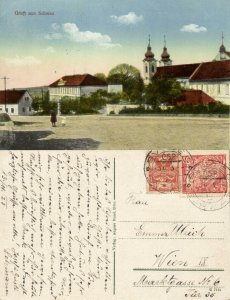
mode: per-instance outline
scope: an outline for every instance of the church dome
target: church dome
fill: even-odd
[[[147,51],[145,54],[145,56],[146,60],[151,59],[155,58],[154,57],[154,55],[152,51],[151,50],[151,46],[149,45],[148,44]]]
[[[224,53],[222,52],[226,52],[226,49],[224,45],[222,44],[220,47],[219,52]]]
[[[161,55],[162,60],[164,61],[165,60],[169,60],[170,56],[168,52],[167,53],[167,48],[165,47],[164,46],[163,51]]]

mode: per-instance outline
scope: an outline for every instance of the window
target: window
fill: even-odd
[[[228,95],[229,95],[229,84],[226,84],[225,87],[225,94]]]
[[[206,91],[208,94],[209,90],[209,85],[207,83],[206,87]]]
[[[23,106],[22,111],[23,112],[25,112],[25,108]]]
[[[152,72],[156,71],[154,70],[154,66],[152,64]]]
[[[2,108],[0,108],[0,111],[2,111]]]
[[[5,109],[8,114],[8,108]]]
[[[148,72],[148,68],[146,64],[145,70],[146,74]]]
[[[31,108],[30,106],[29,109],[30,113],[32,109]]]
[[[11,108],[11,113],[14,113],[14,108]]]

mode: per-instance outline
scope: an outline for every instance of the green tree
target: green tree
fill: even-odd
[[[106,81],[106,75],[103,73],[97,73],[95,74],[94,75],[94,76],[102,80]]]
[[[142,92],[144,87],[143,81],[140,74],[139,70],[135,67],[131,65],[125,64],[120,64],[111,69],[110,71],[107,78],[107,82],[110,84],[122,84],[124,92],[128,94],[129,98],[130,97],[133,91],[136,90]]]
[[[39,113],[40,114],[45,114],[43,115],[51,114],[49,113],[53,110],[57,110],[57,104],[58,103],[49,101],[49,92],[46,92],[41,95],[42,96],[38,96],[34,98],[33,97],[32,105],[33,109]]]
[[[153,78],[151,82],[145,89],[145,102],[148,104],[152,105],[154,108],[159,106],[162,103],[167,103],[173,105],[174,105],[176,99],[178,99],[182,94],[183,89],[180,84],[175,78],[167,77],[162,77],[158,78]]]

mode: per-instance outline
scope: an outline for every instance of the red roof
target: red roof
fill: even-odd
[[[107,86],[107,83],[104,81],[96,77],[89,74],[85,74],[81,75],[74,75],[64,76],[51,84],[50,83],[50,87],[67,86]]]
[[[6,93],[6,98],[7,104],[17,104],[25,93],[27,91],[25,90],[7,90]],[[0,104],[5,104],[5,91],[3,90],[4,91],[0,91]]]
[[[216,61],[201,63],[200,65],[191,77],[190,80],[194,81],[201,80],[221,79],[230,79],[230,60],[226,60],[224,61]]]
[[[218,79],[230,79],[230,60],[225,60],[223,61],[215,61],[193,64],[174,65],[168,66],[158,67],[157,70],[156,74],[153,76],[155,77],[170,76],[178,78],[187,78],[191,80],[192,81],[207,80]]]
[[[216,103],[216,101],[211,97],[201,90],[194,90],[190,89],[185,91],[184,90],[182,95],[177,101],[176,99],[176,104],[177,106],[188,105],[206,105],[212,103]]]
[[[154,77],[171,76],[176,77],[189,78],[198,67],[201,64],[197,63],[193,63],[195,64],[190,64],[174,65],[158,67],[157,70],[157,71],[154,76]]]

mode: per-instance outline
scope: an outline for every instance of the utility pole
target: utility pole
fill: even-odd
[[[6,80],[10,79],[6,77],[6,76],[2,78],[0,78],[1,79],[5,80],[4,81],[4,85],[5,95],[5,112],[6,112],[7,98],[6,82]]]

